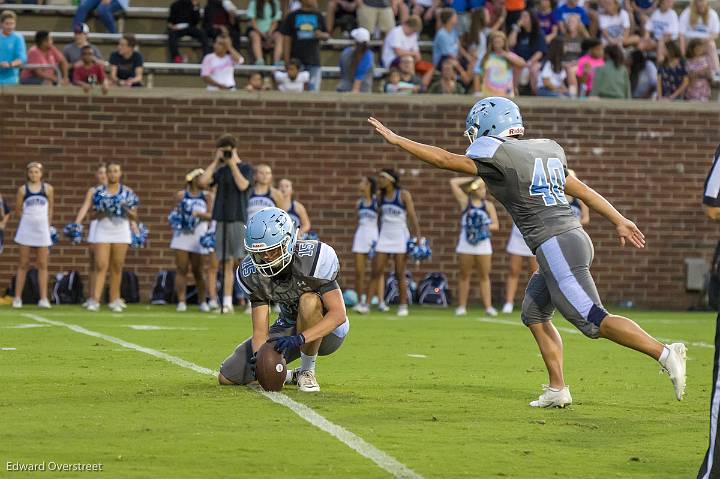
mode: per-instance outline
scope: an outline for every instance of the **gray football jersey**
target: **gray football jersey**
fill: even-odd
[[[280,316],[291,323],[296,321],[300,296],[305,293],[310,292],[322,294],[339,288],[337,277],[339,269],[339,260],[333,248],[327,244],[318,241],[308,240],[298,240],[295,246],[292,262],[284,271],[273,277],[266,277],[258,273],[251,260],[250,255],[245,257],[236,271],[236,277],[241,287],[249,297],[253,307],[275,303],[279,304],[281,311]]]
[[[484,179],[491,194],[506,208],[521,232],[530,249],[534,252],[539,245],[553,237],[581,226],[564,194],[565,182],[567,175],[567,163],[564,151],[555,141],[546,139],[519,140],[512,138],[503,138],[483,136],[476,139],[466,151],[466,156],[474,160],[478,169],[478,175]]]

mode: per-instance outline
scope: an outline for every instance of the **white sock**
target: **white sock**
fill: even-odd
[[[307,355],[301,352],[301,371],[305,371],[309,370],[314,372],[317,358],[317,354],[312,356]]]
[[[232,301],[232,296],[224,296],[223,299],[223,305],[226,306],[232,306],[233,302]]]
[[[664,368],[666,366],[666,362],[668,357],[670,353],[670,349],[666,346],[665,345],[658,361]]]
[[[289,384],[291,382],[293,374],[293,370],[292,369],[288,369],[286,372],[286,377],[285,384]]]

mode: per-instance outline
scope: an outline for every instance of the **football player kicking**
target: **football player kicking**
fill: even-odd
[[[682,401],[686,379],[686,347],[681,343],[663,345],[628,318],[611,314],[603,307],[589,269],[594,253],[593,246],[567,201],[565,193],[579,199],[614,224],[622,246],[628,243],[642,249],[645,244],[644,236],[634,223],[624,217],[603,197],[576,178],[569,176],[564,151],[556,142],[548,139],[519,140],[524,131],[520,110],[512,101],[499,97],[490,97],[479,101],[473,106],[466,118],[466,133],[472,143],[464,155],[453,154],[440,148],[415,142],[396,134],[374,118],[367,120],[388,143],[397,146],[425,162],[439,168],[482,177],[491,193],[509,212],[538,261],[539,269],[529,280],[522,307],[522,320],[530,329],[538,345],[549,374],[549,383],[537,400],[529,404],[534,407],[563,407],[572,403],[572,398],[563,376],[563,347],[561,338],[551,319],[555,308],[585,335],[593,339],[602,337],[646,354],[659,362],[672,381],[677,399]]]
[[[253,335],[244,342],[221,364],[218,380],[222,385],[245,385],[255,380],[255,355],[264,342],[272,342],[276,350],[283,353],[288,364],[299,357],[302,363],[297,370],[289,370],[286,383],[296,383],[300,391],[315,392],[321,390],[314,373],[317,357],[331,354],[339,349],[348,333],[349,326],[342,294],[336,279],[340,267],[334,248],[322,242],[297,240],[297,227],[286,212],[276,207],[268,207],[257,212],[248,223],[245,236],[245,247],[248,253],[236,271],[236,279],[251,300]],[[271,301],[280,305],[280,317],[268,328]]]

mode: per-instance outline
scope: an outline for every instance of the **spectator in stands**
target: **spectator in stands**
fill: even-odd
[[[108,94],[108,82],[104,70],[103,65],[95,59],[94,52],[90,45],[86,45],[82,50],[82,57],[81,61],[74,65],[73,72],[73,84],[83,88],[86,93],[90,93],[94,87],[100,87],[103,94]]]
[[[233,46],[236,50],[240,50],[240,36],[239,23],[237,19],[238,10],[230,0],[207,0],[203,15],[202,23],[203,29],[208,37],[213,43],[218,35],[227,35],[231,38]]]
[[[433,66],[440,68],[440,60],[444,57],[450,57],[470,64],[472,60],[470,56],[460,44],[459,34],[457,28],[458,17],[456,11],[450,8],[441,10],[439,15],[440,25],[433,42],[433,53],[432,51]],[[458,63],[459,68],[463,67]]]
[[[226,35],[221,35],[216,37],[213,47],[213,53],[210,53],[203,58],[201,69],[201,77],[206,84],[208,91],[229,90],[235,90],[236,86],[234,75],[234,67],[243,63],[244,59],[240,54],[233,46],[230,37]]]
[[[423,25],[428,26],[431,31],[435,29],[436,17],[437,12],[443,4],[442,0],[409,0],[410,9],[409,14],[420,18]],[[470,4],[477,4],[478,7],[474,8],[476,10],[482,10],[484,0],[470,0]],[[453,3],[453,9],[455,6]]]
[[[68,63],[62,54],[53,44],[52,38],[49,32],[41,30],[36,32],[35,37],[35,45],[31,47],[27,54],[27,63],[33,65],[50,65],[45,68],[23,69],[20,79],[20,83],[26,85],[56,85],[60,83],[64,85],[70,84],[68,75],[69,67]]]
[[[711,91],[712,69],[706,53],[707,47],[707,41],[695,38],[689,41],[687,48],[686,65],[689,80],[689,84],[684,97],[688,100],[692,100],[706,102],[710,101]]]
[[[546,44],[550,44],[554,38],[558,35],[559,29],[558,22],[553,11],[553,0],[540,0],[538,9],[536,13],[539,25],[545,37]]]
[[[645,30],[643,38],[637,47],[645,51],[655,51],[657,48],[657,42],[662,41],[678,40],[679,32],[679,22],[677,14],[673,8],[673,0],[659,0],[659,7],[653,12],[648,20],[645,24]]]
[[[663,43],[660,42],[661,47],[658,51],[658,62],[662,65],[658,68],[657,85],[657,100],[682,100],[689,83],[685,61],[677,42],[671,41],[666,44],[664,48],[662,47]]]
[[[491,30],[486,26],[485,19],[485,12],[483,8],[479,8],[472,11],[470,15],[471,18],[469,30],[461,37],[461,45],[474,60],[469,64],[474,66],[479,58],[485,55],[487,48],[487,36]]]
[[[564,43],[562,37],[558,37],[551,42],[548,51],[547,58],[544,63],[538,78],[536,90],[538,96],[555,97],[567,97],[571,96],[571,91],[569,83],[575,83],[568,76],[567,71],[563,64]],[[575,93],[578,87],[575,85]]]
[[[26,63],[27,58],[25,41],[21,35],[14,31],[16,24],[16,13],[7,10],[0,13],[0,26],[2,30],[0,34],[0,85],[6,85],[17,84],[19,81],[19,66]]]
[[[579,16],[582,24],[587,28],[590,24],[588,13],[583,7],[578,4],[578,0],[567,0],[565,4],[559,6],[555,11],[555,17],[560,26],[560,30],[564,32],[566,27],[565,24],[569,15],[574,14]]]
[[[634,24],[638,26],[641,29],[646,23],[657,8],[658,0],[629,0],[625,6],[632,15]]]
[[[96,61],[102,61],[102,54],[98,48],[89,42],[88,37],[90,30],[88,25],[84,23],[74,26],[74,33],[73,42],[65,46],[63,50],[63,54],[71,69],[78,62],[82,60],[83,52],[83,48],[86,46],[90,46]]]
[[[384,67],[389,68],[399,58],[407,55],[412,56],[415,62],[420,61],[421,57],[419,49],[418,37],[419,33],[422,29],[422,22],[419,17],[412,15],[406,21],[389,31],[384,40],[381,58]]]
[[[278,70],[273,73],[273,77],[277,90],[285,92],[302,92],[307,90],[311,79],[309,71],[301,71],[301,63],[296,59],[291,59],[286,65],[286,69],[283,71]]]
[[[592,86],[594,74],[596,69],[605,64],[604,53],[604,49],[601,41],[595,38],[589,38],[583,42],[583,49],[588,52],[579,58],[577,68],[577,75],[580,81],[580,96],[585,96],[592,91]]]
[[[605,10],[599,16],[599,25],[601,32],[601,38],[604,44],[614,44],[623,47],[629,47],[635,45],[640,41],[639,36],[631,33],[631,27],[630,16],[626,10],[622,9],[618,0],[607,0],[605,3]]]
[[[316,0],[301,0],[301,8],[289,14],[283,22],[280,28],[280,33],[284,36],[283,45],[283,55],[287,66],[291,58],[299,60],[305,70],[308,70],[310,76],[309,91],[319,91],[322,79],[320,41],[329,38],[323,17],[317,9]]]
[[[524,60],[525,64],[524,68],[515,70],[515,77],[516,85],[523,88],[523,93],[530,93],[527,87],[529,84],[530,90],[534,91],[539,73],[542,65],[541,63],[547,49],[544,38],[544,34],[540,28],[537,17],[533,12],[527,11],[523,11],[520,16],[517,23],[512,26],[512,30],[508,38],[508,43],[513,52]]]
[[[589,36],[585,26],[582,24],[579,15],[571,14],[566,17],[564,32],[561,35],[563,39],[564,48],[563,63],[567,66],[577,69],[577,62],[582,55],[583,47],[583,43]]]
[[[96,10],[96,14],[109,33],[116,33],[116,27],[114,17],[116,13],[127,10],[129,6],[129,0],[80,0],[80,2],[72,22],[73,31],[79,25],[85,23],[88,16],[92,11]]]
[[[279,0],[250,0],[247,12],[247,16],[250,21],[250,25],[247,32],[250,42],[255,64],[260,65],[265,65],[264,51],[273,51],[273,64],[280,65],[282,58],[282,49],[283,43],[282,36],[278,30],[280,19],[281,21],[281,8]]]
[[[490,0],[485,2],[485,9],[486,23],[492,31],[501,31],[505,32],[505,27],[507,15],[507,12],[505,4],[505,0]]]
[[[110,55],[109,62],[111,66],[110,80],[114,85],[124,87],[141,87],[143,79],[143,57],[139,52],[135,50],[137,42],[134,35],[130,34],[124,34],[119,41],[117,50]]]
[[[505,33],[498,31],[493,31],[488,38],[488,51],[479,61],[475,69],[474,88],[475,94],[480,94],[484,96],[497,96],[514,97],[516,93],[513,70],[525,67],[525,60],[509,50]]]
[[[212,49],[206,33],[198,27],[201,17],[200,8],[198,4],[198,0],[175,0],[171,5],[169,10],[168,25],[168,40],[170,59],[175,63],[184,63],[184,59],[179,52],[179,42],[182,37],[188,36],[193,38],[199,42],[203,52],[203,56],[209,54]]]
[[[686,54],[688,41],[694,38],[701,39],[705,42],[706,46],[707,55],[713,70],[715,80],[720,82],[720,62],[716,45],[716,41],[720,33],[720,20],[716,11],[709,7],[708,0],[692,0],[690,6],[683,11],[679,18],[680,32],[679,38],[681,54]]]
[[[272,89],[269,83],[268,78],[263,76],[260,72],[254,72],[249,75],[248,83],[245,88],[246,91],[254,92],[257,91],[266,91]]]
[[[513,25],[517,24],[520,20],[521,15],[526,9],[526,4],[525,0],[505,0],[505,8],[506,12],[505,25],[505,31],[509,32]]]
[[[648,59],[646,54],[640,50],[635,50],[631,53],[630,80],[631,91],[633,98],[646,99],[652,98],[655,93],[657,81],[657,69],[654,63]]]
[[[419,92],[419,87],[411,83],[405,82],[402,81],[399,69],[395,67],[390,69],[383,87],[383,92],[389,94],[411,94]]]
[[[351,31],[350,36],[356,43],[352,46],[346,47],[341,54],[339,62],[341,80],[336,90],[340,92],[367,93],[372,92],[372,84],[374,72],[374,56],[372,51],[369,47],[370,33],[365,29],[360,27]]]
[[[386,82],[385,93],[419,93],[423,91],[424,85],[420,77],[416,74],[415,61],[411,55],[406,55],[401,57],[396,67],[391,68],[390,74],[388,80],[389,85],[397,85],[397,88],[393,86],[388,87]],[[394,72],[397,72],[397,83],[395,80]]]
[[[462,83],[457,80],[458,76],[464,74],[464,70],[459,64],[458,59],[448,56],[447,56],[439,61],[439,69],[441,74],[440,79],[433,83],[428,89],[428,93],[435,94],[465,94],[465,88]]]
[[[630,84],[628,73],[625,65],[625,61],[623,49],[618,44],[610,44],[604,47],[605,53],[605,63],[596,69],[590,94],[591,97],[619,99],[627,99],[631,98]]]
[[[328,0],[325,18],[327,25],[327,32],[332,35],[336,27],[339,27],[342,32],[349,32],[357,27],[357,9],[360,0]]]
[[[396,26],[395,17],[391,0],[358,0],[357,16],[358,26],[367,29],[370,33],[375,32],[376,27],[385,35]]]

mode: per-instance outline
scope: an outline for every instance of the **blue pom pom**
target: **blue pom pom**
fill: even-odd
[[[202,247],[207,249],[210,251],[214,251],[216,246],[215,235],[215,231],[208,231],[207,233],[203,234],[200,238],[199,242]]]
[[[66,225],[63,229],[64,235],[69,238],[72,244],[80,244],[82,237],[83,225],[75,223],[71,223]]]
[[[131,241],[131,247],[136,248],[141,248],[145,247],[147,240],[149,232],[147,227],[142,223],[138,223],[138,233],[132,232]]]
[[[407,246],[407,250],[411,260],[418,262],[425,261],[431,257],[432,253],[429,243],[425,238],[421,238],[418,240],[417,238],[413,238],[408,241]]]
[[[470,245],[475,245],[491,236],[489,226],[492,222],[492,221],[488,214],[481,210],[473,210],[465,216],[464,228],[466,239]]]
[[[54,226],[50,226],[49,228],[52,245],[56,245],[59,241],[59,236],[57,231],[55,227]]]

